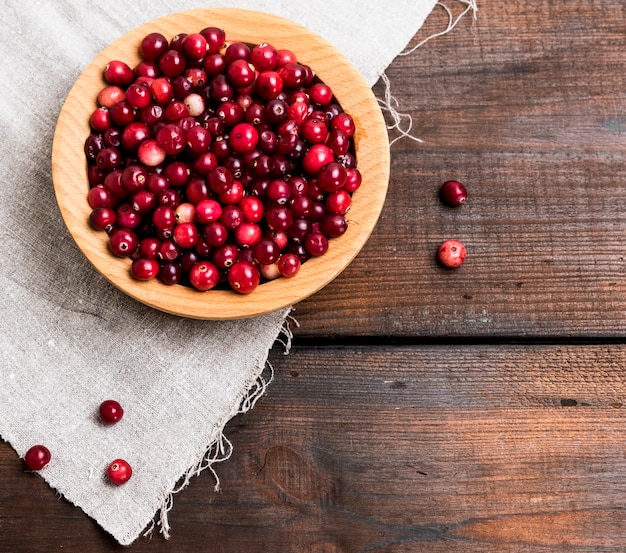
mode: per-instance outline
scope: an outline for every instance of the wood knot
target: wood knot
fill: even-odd
[[[275,485],[288,495],[302,501],[310,501],[327,494],[329,487],[329,479],[322,478],[320,472],[314,467],[312,462],[304,458],[290,447],[283,445],[270,447],[265,456],[264,470]]]

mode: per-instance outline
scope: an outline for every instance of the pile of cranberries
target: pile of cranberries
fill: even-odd
[[[145,36],[139,46],[141,61],[132,68],[122,60],[111,60],[102,71],[106,84],[97,97],[98,106],[90,116],[90,133],[84,144],[88,170],[91,227],[108,232],[110,250],[114,255],[132,260],[131,273],[137,280],[157,279],[167,285],[184,284],[202,291],[220,287],[248,294],[267,279],[295,276],[303,262],[327,252],[330,240],[345,233],[352,194],[362,184],[354,149],[355,122],[341,107],[329,86],[320,80],[309,66],[299,62],[292,50],[278,49],[268,43],[227,42],[224,30],[209,26],[197,33],[178,34],[170,40],[156,31]]]

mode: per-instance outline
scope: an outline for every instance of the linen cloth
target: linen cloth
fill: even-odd
[[[220,3],[164,0],[84,2],[80,0],[30,1],[7,0],[0,11],[0,25],[5,31],[0,39],[0,123],[3,135],[0,152],[0,435],[22,457],[32,444],[43,443],[52,451],[53,460],[40,474],[54,490],[84,511],[121,544],[130,544],[160,518],[162,532],[168,533],[167,515],[173,491],[183,487],[192,475],[231,453],[222,431],[229,419],[252,406],[269,381],[265,370],[268,352],[284,330],[289,308],[254,319],[220,322],[184,319],[156,311],[125,296],[101,277],[80,253],[65,228],[57,208],[51,179],[50,154],[56,120],[63,102],[78,75],[101,50],[128,31],[156,17],[199,7],[219,7]],[[263,1],[230,1],[227,6],[263,10],[304,24],[343,50],[372,86],[414,35],[433,8],[437,0],[397,0],[392,3],[358,0],[308,2],[299,0]],[[118,488],[105,482],[104,469],[116,457],[126,458],[134,469],[132,480]],[[111,398],[119,400],[125,409],[125,416],[116,426],[106,427],[96,417],[100,401]]]

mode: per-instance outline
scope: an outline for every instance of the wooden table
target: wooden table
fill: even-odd
[[[132,551],[283,553],[626,551],[626,345],[626,253],[624,232],[626,225],[626,12],[620,0],[554,2],[549,0],[480,2],[478,19],[464,18],[453,33],[431,41],[409,56],[396,58],[387,73],[401,112],[410,113],[421,144],[405,138],[393,146],[389,195],[380,222],[362,254],[332,285],[296,307],[295,343],[290,355],[272,351],[275,380],[255,409],[229,423],[226,434],[235,447],[232,459],[218,467],[223,492],[213,493],[214,478],[206,471],[175,499],[170,517],[172,539],[140,538]],[[55,495],[42,480],[24,472],[22,463],[7,444],[0,444],[0,550],[8,553],[61,551],[99,552],[122,550],[82,512]],[[436,248],[446,238],[462,239],[469,251],[466,263],[456,271],[443,270],[435,261]],[[466,206],[446,209],[436,196],[439,185],[448,178],[464,181],[471,195]],[[441,29],[447,22],[445,11],[437,7],[412,44]]]

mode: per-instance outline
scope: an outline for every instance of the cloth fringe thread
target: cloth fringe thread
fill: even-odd
[[[173,496],[187,487],[193,477],[199,475],[207,469],[211,472],[215,480],[214,492],[221,492],[220,479],[214,466],[229,459],[233,452],[233,444],[224,434],[224,429],[228,421],[227,419],[220,430],[217,440],[208,446],[199,462],[188,470],[179,481],[176,486],[167,496],[159,509],[155,518],[142,535],[147,536],[152,534],[157,525],[165,540],[170,538],[170,527],[168,516],[173,507]],[[259,399],[264,395],[267,388],[274,378],[274,370],[270,362],[266,360],[263,372],[257,378],[242,400],[236,415],[247,413],[254,407]],[[285,355],[289,354],[292,345],[293,335],[290,325],[292,323],[298,326],[298,322],[292,315],[288,315],[275,341],[282,345]]]
[[[390,148],[396,142],[404,137],[420,143],[424,141],[412,134],[413,120],[411,114],[398,112],[399,103],[395,97],[391,94],[391,84],[387,75],[383,72],[380,77],[385,87],[383,99],[378,98],[379,105],[382,111],[388,114],[392,122],[386,126],[389,131],[397,131],[398,135],[390,140]],[[476,20],[478,8],[475,0],[457,0],[461,3],[465,5],[465,9],[456,17],[453,12],[447,5],[442,2],[437,2],[436,6],[438,6],[445,10],[448,16],[448,23],[445,29],[427,37],[411,48],[400,53],[399,56],[405,56],[412,53],[429,41],[434,38],[442,36],[452,31],[463,17],[471,11]]]

